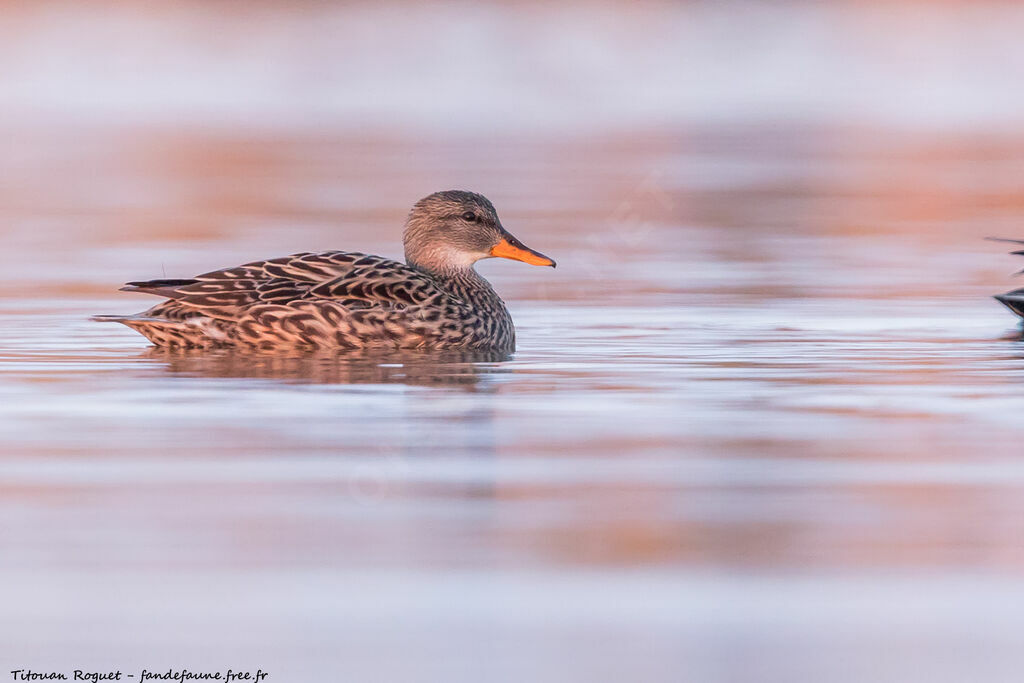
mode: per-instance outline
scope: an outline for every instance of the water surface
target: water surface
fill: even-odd
[[[901,675],[924,668],[930,680],[957,680],[964,672],[1001,674],[1016,655],[1021,587],[1024,468],[1019,461],[1024,401],[1024,349],[1012,316],[991,299],[1017,264],[984,234],[1007,233],[1023,206],[1014,191],[956,177],[965,164],[984,178],[1019,155],[1020,143],[938,146],[926,140],[868,145],[846,131],[806,138],[773,129],[533,142],[358,140],[296,136],[97,130],[47,145],[56,191],[5,191],[0,312],[1,572],[5,596],[0,651],[18,667],[225,668],[238,661],[296,681],[336,669],[346,678],[510,680],[556,676],[582,680],[824,676]],[[492,260],[480,266],[510,304],[521,342],[513,357],[276,357],[156,352],[126,327],[89,322],[90,314],[140,311],[148,299],[114,291],[126,279],[182,275],[303,249],[348,248],[397,256],[403,213],[417,196],[451,185],[490,193],[508,227],[527,243],[558,258],[557,271]],[[127,140],[130,153],[102,155],[103,142]],[[472,147],[482,161],[444,165]]]
[[[984,236],[1023,237],[1020,8],[1008,3],[645,3],[443,5],[183,2],[164,7],[8,2],[1,27],[0,284],[0,670],[267,670],[270,681],[741,681],[1016,681],[1021,667],[1024,556],[1024,345],[1016,318],[989,297],[1012,287],[1017,262]],[[155,351],[127,327],[89,322],[90,315],[142,311],[153,299],[115,291],[126,280],[184,276],[297,251],[348,249],[401,257],[400,226],[415,199],[448,187],[486,193],[514,235],[558,261],[557,271],[493,259],[478,266],[510,305],[520,344],[513,357],[187,354]]]

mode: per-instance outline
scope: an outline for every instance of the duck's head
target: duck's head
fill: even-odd
[[[510,258],[534,265],[555,267],[553,260],[527,247],[503,228],[492,203],[482,195],[466,191],[452,190],[434,193],[422,199],[415,204],[407,219],[403,238],[407,263],[435,272],[468,269],[478,260],[494,257]]]

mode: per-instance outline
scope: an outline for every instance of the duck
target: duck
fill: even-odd
[[[1024,289],[1016,289],[993,297],[1005,306],[1011,311],[1024,319]],[[1024,245],[1024,240],[990,237],[988,240],[1019,245]],[[1024,249],[1020,249],[1010,252],[1014,255],[1024,255]],[[1024,272],[1022,270],[1018,275]]]
[[[433,193],[415,203],[405,221],[403,237],[405,263],[375,255],[344,251],[304,252],[213,271],[185,279],[157,279],[129,282],[119,290],[161,296],[164,300],[140,314],[97,316],[96,321],[124,323],[157,346],[175,349],[233,348],[270,351],[310,349],[333,350],[488,350],[508,354],[516,349],[515,326],[504,302],[473,266],[482,259],[498,257],[554,268],[556,261],[524,245],[503,227],[493,203],[481,194],[461,189]]]

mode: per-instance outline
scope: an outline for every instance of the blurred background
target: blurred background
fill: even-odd
[[[269,670],[269,680],[1014,681],[1021,667],[1024,592],[1024,349],[1016,319],[989,296],[1012,287],[1016,262],[986,236],[1024,237],[1024,6],[1010,2],[515,2],[488,3],[341,2],[3,2],[0,11],[0,668],[44,671]],[[151,300],[115,291],[126,280],[191,274],[298,251],[345,249],[401,257],[401,223],[414,200],[449,187],[486,193],[513,234],[559,262],[557,271],[489,260],[478,267],[510,305],[520,343],[514,359],[279,357],[157,353],[129,329],[89,322],[90,314],[142,311]]]

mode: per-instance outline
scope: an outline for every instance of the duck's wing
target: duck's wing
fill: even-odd
[[[202,346],[229,344],[271,348],[306,347],[365,348],[466,348],[486,341],[487,322],[471,307],[441,287],[429,275],[394,260],[352,252],[303,253],[215,271],[189,279],[130,282],[122,289],[164,296],[166,300],[140,315],[110,318],[129,325],[159,345]]]
[[[165,311],[173,309],[177,316],[201,315],[224,320],[238,320],[251,307],[263,305],[290,305],[302,302],[327,301],[352,309],[374,308],[397,309],[412,305],[450,303],[453,299],[427,275],[394,260],[353,252],[330,251],[315,253],[301,253],[210,272],[189,279],[157,280],[130,282],[122,290],[153,294],[171,299],[165,305]]]

